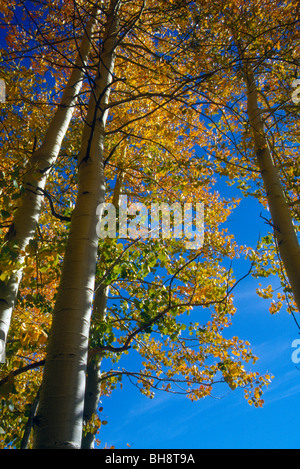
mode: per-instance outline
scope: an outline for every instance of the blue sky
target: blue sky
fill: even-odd
[[[248,277],[240,283],[235,291],[235,303],[237,310],[232,326],[228,331],[231,336],[236,335],[250,342],[254,353],[260,358],[253,368],[263,374],[268,372],[275,376],[264,395],[265,404],[263,408],[250,407],[245,399],[242,390],[231,391],[226,388],[215,389],[215,398],[208,398],[192,403],[185,397],[159,392],[152,401],[144,396],[132,385],[124,379],[122,391],[117,390],[111,397],[102,399],[103,411],[101,415],[109,423],[102,427],[99,437],[101,441],[100,447],[113,445],[118,449],[126,448],[128,443],[132,449],[238,449],[243,448],[258,449],[298,449],[300,445],[298,426],[300,414],[299,406],[300,372],[292,361],[292,342],[299,337],[298,330],[292,318],[283,308],[279,314],[271,316],[268,311],[268,301],[259,298],[255,292],[259,280]],[[259,234],[265,235],[269,230],[260,216],[262,209],[255,199],[244,199],[228,220],[227,225],[230,230],[235,233],[237,241],[242,244],[249,244],[255,247]],[[248,266],[233,264],[237,271],[235,275],[245,275]],[[222,191],[229,194],[231,190],[222,185]]]

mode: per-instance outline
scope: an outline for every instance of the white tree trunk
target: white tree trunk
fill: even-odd
[[[101,371],[102,355],[104,354],[98,353],[93,355],[93,351],[91,351],[87,367],[87,372],[85,397],[83,421],[84,419],[84,425],[87,425],[97,411],[101,395]],[[105,320],[106,318],[107,303],[109,291],[109,286],[104,284],[95,285],[95,291],[93,309],[93,317],[95,320],[100,322]],[[94,449],[95,434],[84,429],[82,439],[81,449]],[[113,195],[113,200],[112,202],[116,208],[119,206],[120,195],[123,178],[123,172],[121,171],[117,177]],[[101,265],[102,260],[100,256],[99,263]]]
[[[300,312],[300,249],[298,239],[293,224],[291,215],[277,169],[274,164],[265,134],[263,122],[258,104],[257,88],[253,72],[248,67],[247,74],[248,98],[248,114],[253,136],[257,161],[263,181],[273,226],[274,234],[278,247],[281,259],[291,286],[298,309]]]
[[[76,62],[63,94],[59,105],[46,133],[41,147],[33,153],[29,162],[24,183],[24,190],[19,207],[16,211],[11,227],[6,237],[7,242],[10,246],[17,245],[20,252],[24,250],[34,236],[42,208],[43,200],[43,193],[49,172],[55,163],[72,116],[75,103],[86,72],[85,68],[90,52],[90,42],[97,19],[98,9],[95,8],[87,25],[84,33]],[[6,282],[0,281],[0,338],[5,344],[22,275],[22,268],[18,268]],[[23,258],[20,253],[17,261],[22,265]]]
[[[89,331],[94,289],[98,242],[96,230],[98,221],[97,210],[99,204],[103,203],[105,194],[103,157],[107,108],[114,66],[116,42],[118,27],[118,9],[119,1],[114,0],[109,13],[100,60],[99,74],[96,79],[91,95],[87,117],[82,137],[82,144],[78,160],[78,172],[79,182],[77,199],[72,218],[57,300],[53,313],[53,321],[50,335],[34,435],[34,449],[81,449]]]

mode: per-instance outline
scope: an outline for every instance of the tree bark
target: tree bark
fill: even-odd
[[[247,110],[252,131],[257,162],[263,181],[273,226],[275,239],[278,246],[279,253],[294,295],[295,302],[300,313],[300,248],[297,236],[279,175],[276,167],[273,161],[271,152],[266,137],[264,129],[264,125],[258,103],[258,99],[257,88],[253,71],[247,65],[246,74],[246,78],[248,95]]]
[[[91,420],[93,416],[97,413],[98,405],[101,395],[101,382],[100,384],[101,370],[102,354],[100,353],[90,357],[87,367],[87,372],[85,396],[83,420],[86,426]],[[96,295],[94,303],[93,315],[96,319],[101,321],[105,320],[108,293],[109,289],[108,285],[100,288]],[[94,449],[95,434],[85,429],[83,431],[81,449]]]
[[[97,211],[99,204],[103,203],[105,191],[103,157],[108,102],[113,75],[118,28],[118,13],[119,1],[113,0],[109,11],[100,59],[99,72],[92,91],[85,125],[83,131],[81,148],[78,159],[78,194],[72,218],[57,299],[53,314],[53,320],[49,340],[34,434],[34,449],[81,449],[88,350],[89,331],[94,289],[98,242],[96,230],[98,220]]]
[[[84,425],[88,424],[98,409],[98,405],[101,395],[101,384],[100,380],[101,376],[101,366],[103,354],[100,352],[90,357],[87,368],[86,389],[85,393],[84,416]],[[95,294],[93,308],[93,318],[97,321],[104,321],[106,317],[107,302],[109,291],[109,286],[102,284],[104,285],[95,285]],[[114,190],[112,202],[116,209],[118,209],[123,179],[123,172],[121,169],[118,174]],[[81,449],[94,449],[95,434],[84,429],[82,437],[82,444]],[[98,263],[102,264],[102,258],[100,258]]]
[[[75,103],[86,72],[85,68],[89,55],[91,38],[97,19],[98,8],[94,8],[85,30],[75,64],[66,86],[59,105],[46,133],[41,147],[33,153],[28,165],[24,182],[24,192],[21,198],[20,205],[16,211],[9,231],[5,240],[5,245],[11,246],[12,251],[17,244],[18,252],[24,251],[29,242],[34,236],[42,208],[43,200],[43,193],[49,172],[55,163],[72,116]],[[6,282],[0,280],[0,339],[6,343],[12,315],[16,300],[22,275],[22,267],[18,267]],[[17,261],[22,266],[23,256],[19,254]]]
[[[101,394],[101,390],[100,377],[101,373],[100,369],[101,363],[102,358],[98,355],[91,358],[88,363],[87,370],[87,376],[85,396],[84,411],[83,417],[84,421],[84,425],[87,425],[91,421],[92,417],[96,414]],[[88,430],[84,429],[82,434],[82,438],[81,449],[94,449],[95,434]]]

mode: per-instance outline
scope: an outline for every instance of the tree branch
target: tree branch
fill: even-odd
[[[71,217],[58,214],[55,210],[53,202],[50,194],[45,190],[39,187],[37,187],[37,191],[39,191],[48,199],[50,206],[52,215],[62,221],[66,221],[70,222],[71,221]]]

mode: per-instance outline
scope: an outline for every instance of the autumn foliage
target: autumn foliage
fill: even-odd
[[[299,217],[297,107],[291,103],[291,77],[296,76],[299,62],[299,33],[297,2],[191,1],[186,0],[89,2],[62,0],[30,2],[14,1],[1,2],[2,47],[0,77],[6,81],[7,97],[0,105],[1,141],[1,210],[0,304],[12,303],[8,329],[5,362],[1,364],[0,380],[1,408],[1,448],[43,447],[43,434],[50,435],[53,425],[66,425],[59,438],[65,438],[61,445],[71,444],[66,435],[77,433],[72,445],[78,448],[92,445],[103,422],[98,408],[100,396],[121,391],[126,378],[151,399],[158,390],[184,394],[193,401],[211,395],[216,384],[223,384],[224,390],[242,388],[248,403],[258,407],[263,405],[263,389],[271,380],[270,374],[260,375],[255,368],[256,358],[246,338],[231,337],[230,328],[236,313],[234,294],[238,282],[230,262],[243,256],[249,263],[249,275],[263,278],[275,273],[280,278],[282,289],[275,295],[271,284],[266,289],[257,283],[257,295],[267,299],[266,307],[274,315],[287,300],[290,313],[297,313],[296,289],[289,279],[289,247],[297,236]],[[96,238],[95,231],[99,203],[113,203],[117,210],[122,194],[131,203],[141,202],[150,208],[152,203],[204,203],[205,243],[195,250],[187,249],[184,239],[165,238],[130,239]],[[261,239],[256,249],[236,243],[234,236],[221,226],[239,203],[239,197],[255,196],[265,208],[270,206],[258,150],[269,146],[294,231],[284,239],[287,249],[282,258],[272,217],[268,222],[271,234]],[[69,369],[76,370],[61,385],[61,395],[71,403],[68,416],[47,416],[48,405],[58,406],[54,386]],[[249,104],[249,88],[255,82],[264,131],[257,129]],[[240,190],[236,200],[226,200],[214,187],[220,177]],[[26,207],[34,223],[22,240],[17,223]],[[50,157],[42,152],[49,143],[45,137],[51,124],[57,140]],[[136,368],[127,370],[121,363],[125,354],[136,354]],[[71,93],[75,71],[79,85],[74,97]],[[82,410],[73,422],[75,404]],[[78,391],[73,403],[69,393],[72,388]],[[266,146],[257,147],[258,138]],[[67,125],[65,111],[70,110]]]

